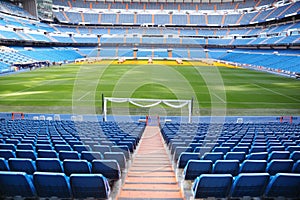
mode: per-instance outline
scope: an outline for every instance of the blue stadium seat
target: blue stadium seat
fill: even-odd
[[[267,152],[267,147],[265,146],[253,146],[250,150],[249,154],[250,153],[254,153],[263,152]]]
[[[86,145],[74,145],[73,148],[73,150],[78,152],[79,153],[83,152],[84,151],[91,151],[91,150],[90,146]]]
[[[7,139],[6,142],[6,144],[12,144],[16,146],[17,146],[18,143],[19,145],[20,141],[17,139]]]
[[[100,152],[103,156],[105,152],[111,152],[111,150],[110,146],[106,145],[94,145],[92,148],[93,151]]]
[[[270,181],[267,187],[265,192],[265,196],[271,198],[277,198],[275,197],[281,198],[279,197],[298,199],[300,198],[300,189],[299,191],[300,185],[300,174],[284,173],[277,173]]]
[[[84,199],[92,197],[92,198],[99,199],[108,199],[110,194],[110,187],[108,182],[106,178],[100,174],[72,174],[70,177],[70,181],[73,197],[74,198]]]
[[[263,196],[263,194],[268,183],[270,177],[268,173],[242,173],[240,174],[234,178],[234,181],[231,189],[230,196],[233,197],[259,197]]]
[[[14,197],[18,196],[30,198],[35,198],[36,196],[36,191],[33,183],[31,177],[24,172],[8,172],[0,171],[0,185],[1,185],[0,189],[0,193],[2,197]]]
[[[107,178],[111,180],[117,180],[121,178],[121,171],[118,162],[115,160],[94,160],[92,163],[92,173],[97,174],[101,174]]]
[[[126,159],[130,159],[130,152],[131,152],[128,147],[127,145],[114,145],[116,146],[112,146],[111,149],[112,152],[120,152],[124,153],[124,154],[126,158]]]
[[[1,149],[5,150],[9,150],[16,151],[16,146],[13,144],[0,144],[0,151]]]
[[[289,146],[285,149],[288,151],[290,151],[290,153],[293,153],[295,151],[300,151],[300,146]]]
[[[38,138],[38,140],[36,142],[36,146],[42,145],[40,146],[46,145],[46,146],[44,147],[49,148],[47,147],[46,147],[48,145],[51,145],[51,143],[48,139],[47,137],[42,137],[44,138]],[[48,150],[46,149],[44,149],[44,150]],[[43,146],[42,148],[43,150]]]
[[[274,151],[285,151],[285,147],[283,146],[271,146],[268,148],[268,152],[270,153]]]
[[[241,164],[239,173],[262,173],[266,172],[267,162],[264,160],[246,160]]]
[[[178,146],[177,148],[176,146],[173,156],[174,161],[177,162],[181,153],[186,152],[191,152],[194,150],[190,147],[188,147]]]
[[[36,170],[35,164],[31,159],[23,158],[10,158],[8,162],[9,163],[10,171],[25,172],[28,174],[32,175]]]
[[[171,142],[169,145],[170,151],[172,155],[173,155],[177,147],[183,147],[187,148],[185,142],[182,142],[180,139],[180,142]],[[190,152],[193,152],[194,150],[194,149],[192,146],[190,149]]]
[[[184,169],[183,175],[185,180],[193,180],[195,179],[202,174],[211,174],[212,170],[213,162],[209,160],[190,160],[187,164]]]
[[[56,151],[54,150],[38,150],[38,158],[58,158],[58,155]]]
[[[201,147],[196,147],[193,152],[195,153],[199,153],[199,157],[201,157],[205,154],[211,152],[212,148],[211,147],[207,147],[199,146]],[[188,152],[190,151],[185,151]]]
[[[248,154],[249,150],[249,149],[250,148],[246,147],[237,146],[233,148],[232,151],[233,152],[245,152],[243,153]]]
[[[73,140],[69,140],[68,143],[73,149],[74,151],[74,146],[77,145],[84,145],[82,141],[71,139]]]
[[[230,147],[215,147],[213,150],[213,152],[222,152],[225,156],[226,153],[230,151]]]
[[[213,167],[213,173],[216,174],[232,174],[230,175],[234,176],[238,175],[240,166],[240,162],[237,160],[220,160],[216,161]]]
[[[72,151],[72,149],[70,145],[56,144],[54,147],[54,148],[56,152],[65,151]]]
[[[35,172],[33,175],[33,179],[36,190],[39,197],[45,197],[52,198],[50,197],[65,198],[71,198],[71,193],[70,188],[69,179],[65,174],[61,173],[41,172]]]
[[[53,149],[52,145],[48,144],[37,144],[35,145],[36,151],[43,150],[53,150]]]
[[[129,153],[133,153],[134,151],[135,146],[133,142],[132,141],[128,141],[125,140],[121,141],[118,143],[118,146],[123,146],[123,145],[127,146],[129,151],[131,152]]]
[[[90,165],[88,161],[84,160],[75,160],[67,159],[63,161],[63,165],[64,171],[67,176],[70,176],[72,174],[87,174],[91,173]]]
[[[36,167],[37,171],[42,172],[52,172],[63,173],[63,168],[61,163],[59,159],[55,158],[38,158],[36,161]]]
[[[275,175],[277,173],[290,173],[292,170],[294,163],[294,161],[290,159],[281,159],[283,160],[277,159],[275,159],[268,163],[266,170],[270,175]]]
[[[16,157],[19,158],[28,158],[33,160],[34,161],[35,161],[37,157],[36,153],[32,150],[16,150]]]
[[[240,160],[238,161],[242,162],[244,161],[246,156],[244,152],[228,152],[225,156],[225,160]]]
[[[273,151],[273,152],[269,154],[268,161],[269,162],[274,159],[289,159],[290,155],[290,152],[288,151]]]
[[[212,152],[208,153],[205,153],[202,158],[202,160],[210,160],[214,163],[218,160],[223,160],[224,156],[222,152]]]
[[[99,160],[103,159],[103,155],[99,152],[88,151],[85,151],[81,152],[81,159],[88,160],[86,161],[92,162],[94,160]]]
[[[292,173],[300,173],[300,160],[299,160],[295,162],[292,170]]]
[[[230,147],[232,150],[236,145],[236,144],[232,142],[225,142],[227,143],[223,143],[222,146],[223,147]]]
[[[79,156],[78,152],[74,151],[60,151],[59,154],[59,158],[62,162],[63,161],[66,159],[80,159]]]
[[[26,144],[22,143],[18,143],[20,144],[17,144],[17,149],[24,150],[34,150],[34,146],[31,144],[24,143]]]
[[[0,158],[0,171],[9,171],[9,166],[7,160],[4,158]]]
[[[196,179],[193,185],[193,193],[194,198],[207,198],[211,197],[218,198],[224,198],[228,197],[229,192],[231,188],[233,178],[232,175],[228,174],[219,175],[215,174],[203,174],[196,178]]]
[[[191,160],[197,160],[201,159],[199,157],[199,153],[195,153],[183,152],[180,156],[177,163],[178,168],[184,168],[190,159]]]
[[[15,152],[11,150],[1,149],[0,150],[0,158],[3,158],[7,160],[10,158],[15,158],[16,157]]]
[[[107,160],[116,160],[118,163],[121,170],[125,169],[126,167],[126,160],[125,155],[121,152],[108,152],[104,153],[104,159]]]
[[[246,159],[249,160],[267,160],[268,158],[268,152],[259,152],[255,153],[251,153],[246,156]]]
[[[290,159],[294,160],[295,162],[299,160],[300,160],[300,151],[294,151],[294,152],[290,154]]]
[[[101,141],[101,145],[103,145],[111,147],[115,145],[116,145],[116,143],[111,141]]]

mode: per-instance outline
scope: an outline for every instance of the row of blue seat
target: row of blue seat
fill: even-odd
[[[63,162],[57,159],[51,158],[38,158],[35,162],[30,159],[10,158],[8,161],[0,157],[0,171],[5,171],[24,172],[30,175],[34,174],[36,172],[49,172],[64,173],[68,176],[75,174],[91,174],[89,173],[97,174],[101,174],[110,180],[117,180],[121,178],[121,170],[117,161],[108,159],[104,160],[93,160],[91,163],[86,160],[78,160],[68,159],[63,161]]]
[[[249,160],[262,160],[268,162],[270,162],[275,159],[288,159],[292,160],[296,162],[296,161],[300,160],[300,151],[294,151],[291,155],[289,151],[274,151],[270,154],[267,152],[252,153],[247,155],[243,152],[229,152],[224,155],[223,152],[207,152],[193,153],[185,152],[181,153],[177,163],[177,167],[180,168],[184,168],[188,161],[191,160],[209,160],[213,162],[214,163],[219,160],[236,160],[241,163],[241,162]]]
[[[270,175],[274,175],[278,173],[300,173],[300,159],[296,162],[288,159],[284,160],[279,159],[275,159],[268,163],[268,162],[261,160],[247,160],[240,164],[238,160],[218,160],[215,164],[211,161],[207,160],[189,160],[183,171],[183,176],[184,180],[194,180],[202,174],[208,174],[212,173],[219,174],[230,174],[235,176],[241,173],[261,173],[266,172],[270,174]]]
[[[34,146],[30,144],[24,144],[20,145],[17,149],[11,144],[0,144],[0,150],[10,150],[16,153],[21,152],[26,152],[24,151],[32,152],[37,156],[41,156],[39,152],[50,152],[56,157],[60,152],[69,151],[71,152],[74,151],[80,154],[80,153],[85,152],[92,152],[95,154],[103,154],[106,152],[123,152],[127,158],[129,158],[135,147],[131,143],[127,145],[123,144],[124,145],[115,145],[111,146],[105,145],[96,145],[91,148],[89,146],[85,145],[74,145],[73,149],[70,146],[66,145],[55,145],[55,149],[54,151],[51,145],[45,145],[43,144]]]
[[[48,198],[55,197],[61,199],[69,199],[73,198],[84,199],[92,197],[98,199],[108,199],[110,192],[110,187],[108,182],[106,178],[100,174],[73,174],[69,177],[62,173],[40,172],[36,172],[31,176],[23,172],[6,172],[0,171],[0,192],[1,198],[11,197],[13,198],[18,196],[28,198]]]
[[[35,155],[33,151],[27,150],[22,150],[16,151],[16,155],[12,150],[0,150],[0,158],[3,158],[7,160],[11,158],[27,158],[35,161],[36,160],[40,158],[51,158],[58,159],[62,161],[66,160],[67,159],[86,160],[90,162],[94,160],[101,159],[112,159],[117,161],[118,162],[121,169],[125,169],[127,160],[125,155],[124,152],[106,152],[102,155],[101,153],[97,152],[83,151],[83,152],[79,154],[78,152],[74,151],[61,151],[58,155],[55,151],[51,150],[39,150],[38,152],[38,156]]]
[[[292,154],[295,152],[300,151],[300,146],[289,146],[285,148],[280,146],[275,146],[271,148],[271,151],[267,151],[265,147],[254,147],[250,153],[247,153],[248,150],[247,147],[235,147],[232,149],[229,147],[216,147],[212,149],[213,148],[205,146],[203,147],[196,147],[193,151],[193,147],[176,146],[176,148],[171,149],[171,152],[173,156],[175,162],[176,162],[182,153],[187,152],[192,153],[199,154],[199,157],[203,156],[206,153],[211,153],[207,155],[215,155],[216,159],[222,159],[228,155],[240,155],[238,159],[243,160],[248,158],[257,159],[263,159],[267,160],[270,153],[270,156],[274,152],[279,152],[277,151],[286,152],[286,154]],[[172,150],[174,150],[173,154]]]
[[[271,176],[267,173],[242,173],[235,177],[230,174],[204,174],[196,178],[192,188],[194,198],[209,198],[207,197],[224,198],[261,197],[274,199],[275,198],[282,197],[298,199],[300,198],[300,174],[284,173],[279,173],[274,176]]]
[[[211,161],[207,160],[189,160],[183,171],[183,180],[193,180],[202,174],[206,174],[215,173],[215,174],[224,173],[235,175],[242,173],[261,173],[266,172],[271,175],[275,175],[277,173],[292,173],[290,172],[296,173],[300,173],[300,161],[295,162],[295,164],[293,160],[286,160],[276,159],[268,163],[262,160],[247,160],[240,164],[237,160],[229,160],[231,161],[223,160],[218,160],[215,164]]]
[[[113,143],[109,142],[102,145],[89,145],[77,144],[72,146],[64,144],[58,144],[54,145],[46,144],[35,144],[23,143],[15,145],[13,144],[1,144],[0,142],[0,149],[6,149],[14,151],[19,150],[31,150],[36,152],[39,150],[54,150],[58,153],[61,151],[76,151],[80,153],[83,151],[98,151],[102,152],[103,150],[104,149],[110,151],[119,148],[119,149],[126,146],[127,149],[132,153],[136,147],[136,146],[137,145],[130,141],[125,141],[127,142],[122,142],[117,145]]]

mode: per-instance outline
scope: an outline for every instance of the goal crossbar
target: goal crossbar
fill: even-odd
[[[160,104],[164,104],[170,107],[175,108],[181,108],[185,106],[188,106],[188,110],[189,114],[188,118],[188,122],[191,123],[192,115],[192,100],[186,100],[166,99],[152,99],[132,98],[127,98],[107,97],[103,97],[103,117],[104,121],[107,121],[107,103],[108,101],[116,103],[124,103],[128,102],[138,107],[148,108],[156,106]],[[137,102],[145,102],[150,104],[144,105],[143,105]]]

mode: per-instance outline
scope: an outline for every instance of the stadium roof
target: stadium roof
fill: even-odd
[[[184,2],[189,3],[193,2],[194,3],[220,3],[237,2],[243,2],[246,0],[85,0],[88,2],[138,2],[150,2],[157,3],[155,2],[164,3],[182,3]],[[79,1],[81,1],[80,0],[76,0]],[[82,1],[84,0],[81,0]]]

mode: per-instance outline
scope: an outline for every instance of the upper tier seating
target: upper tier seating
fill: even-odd
[[[265,0],[258,3],[254,1],[248,0],[242,2],[238,1],[233,3],[229,2],[215,3],[208,3],[208,1],[204,1],[198,4],[197,3],[191,4],[193,3],[174,3],[170,4],[166,3],[142,3],[138,1],[136,2],[131,1],[131,2],[127,4],[123,3],[116,2],[112,3],[106,2],[85,2],[78,0],[74,1],[53,0],[54,5],[69,7],[83,8],[104,9],[121,9],[126,10],[124,9],[135,10],[161,10],[159,9],[168,10],[196,10],[197,7],[200,10],[231,10],[247,8],[252,8],[256,6],[260,6],[271,5],[275,0]]]
[[[94,24],[150,24],[163,25],[170,24],[185,25],[189,24],[207,26],[212,26],[216,25],[220,26],[235,25],[248,25],[254,22],[262,22],[274,19],[280,19],[292,15],[296,15],[300,8],[300,2],[298,1],[275,7],[251,12],[247,12],[243,14],[237,12],[226,14],[221,14],[216,12],[212,12],[215,8],[209,9],[212,13],[208,15],[207,14],[199,13],[195,10],[193,10],[194,6],[190,5],[192,12],[188,13],[182,13],[178,14],[169,12],[149,14],[142,12],[129,13],[123,14],[124,13],[118,14],[120,7],[115,13],[107,12],[109,13],[104,12],[98,13],[99,12],[81,13],[75,10],[65,11],[57,11],[53,13],[59,21],[63,22],[67,21],[73,24],[85,23]],[[176,11],[178,7],[174,4],[167,4],[170,9],[170,6],[174,6],[172,10]],[[156,4],[158,8],[155,10],[160,10],[161,5]],[[139,4],[143,7],[147,4]],[[236,11],[236,8],[231,9]],[[186,5],[185,8],[190,7]],[[118,4],[117,2],[112,5]],[[97,4],[103,4],[102,2]],[[203,11],[205,9],[199,9]],[[225,5],[226,3],[221,4]]]

